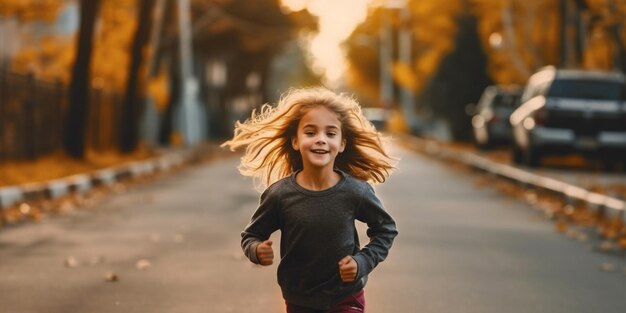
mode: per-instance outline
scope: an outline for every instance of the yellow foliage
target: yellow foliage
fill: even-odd
[[[92,82],[97,83],[98,87],[109,91],[122,92],[126,86],[127,74],[130,62],[130,51],[137,24],[136,13],[138,0],[108,0],[101,1],[94,33],[91,66]],[[22,72],[33,71],[40,79],[54,80],[58,79],[67,84],[71,78],[71,69],[74,62],[77,33],[71,39],[54,36],[43,37],[35,46],[24,48],[18,52],[12,61],[11,67],[15,70]],[[65,2],[58,0],[0,0],[0,16],[13,16],[18,18],[22,21],[53,21]],[[157,98],[161,99],[166,92],[160,91]],[[157,90],[167,90],[160,86]],[[144,55],[148,56],[148,51],[144,51]],[[164,85],[160,81],[158,85]],[[145,68],[141,71],[145,73]]]
[[[166,71],[161,71],[157,76],[149,80],[147,88],[148,95],[153,99],[156,106],[157,110],[162,111],[166,108],[169,96],[168,80],[168,76]]]
[[[353,64],[349,63],[348,65],[348,69],[346,72],[346,80],[349,85],[358,88],[361,94],[369,99],[374,102],[378,101],[379,98],[380,86],[377,81],[370,80],[364,75],[360,75],[360,73]]]
[[[395,64],[392,70],[394,79],[401,85],[407,87],[416,92],[420,91],[429,77],[435,72],[444,56],[451,51],[455,34],[457,30],[456,19],[462,12],[464,2],[457,0],[433,1],[409,1],[408,7],[411,17],[408,27],[412,30],[413,36],[413,48],[418,52],[413,62],[412,68],[402,64]]]
[[[611,40],[604,31],[596,27],[592,32],[588,42],[588,46],[583,56],[583,63],[585,68],[596,69],[606,69],[612,66],[611,62],[614,49],[613,44]]]
[[[489,70],[490,75],[497,83],[504,84],[516,83],[523,84],[531,73],[539,67],[549,64],[560,64],[560,22],[559,1],[547,0],[537,0],[533,1],[521,0],[470,0],[471,4],[475,13],[479,18],[478,30],[485,50],[488,54]],[[590,12],[582,12],[583,21],[589,22],[591,14],[599,19],[596,26],[592,29],[585,40],[586,46],[583,52],[583,60],[580,66],[584,68],[608,70],[615,66],[612,54],[617,52],[614,40],[609,34],[611,27],[617,25],[621,26],[622,44],[626,43],[626,1],[586,0]],[[502,42],[493,41],[493,36],[500,36]],[[520,64],[528,71],[520,71]],[[505,14],[509,16],[509,20],[505,19]],[[574,30],[572,25],[570,32]]]
[[[130,60],[130,49],[137,24],[136,17],[136,7],[137,1],[108,0],[101,2],[99,31],[94,35],[94,46],[91,66],[93,79],[100,82],[100,87],[106,90],[113,90],[121,93],[125,87]]]
[[[560,1],[550,0],[448,0],[434,1],[408,0],[408,9],[411,17],[406,22],[397,11],[392,14],[395,18],[392,22],[393,31],[397,33],[401,27],[409,27],[413,35],[413,60],[410,66],[403,64],[393,64],[392,71],[394,79],[399,85],[410,88],[417,94],[436,70],[444,56],[452,50],[457,26],[455,18],[461,14],[470,13],[478,18],[477,30],[483,49],[487,55],[487,69],[490,76],[497,84],[524,84],[532,73],[540,67],[551,64],[555,65],[562,64],[561,55],[561,22]],[[618,45],[626,46],[626,0],[584,0],[589,8],[580,12],[582,22],[586,28],[585,44],[581,64],[573,64],[588,69],[613,70],[616,66],[616,57],[620,50]],[[360,70],[352,67],[349,72],[349,84],[365,93],[378,95],[379,87],[375,71]],[[377,38],[384,9],[378,8],[370,14],[365,27],[360,32]],[[575,28],[572,20],[567,30],[573,48]],[[568,1],[570,12],[576,10],[574,1]],[[372,63],[364,63],[362,58],[351,56],[363,65]],[[615,27],[619,29],[618,33],[621,38],[615,38]]]
[[[36,61],[38,56],[38,52],[33,48],[24,48],[15,56],[11,65],[12,70],[23,73],[31,71],[35,71],[37,69],[33,65]]]
[[[387,128],[390,132],[395,133],[407,133],[409,130],[409,128],[404,117],[403,113],[396,109],[392,109],[390,113],[387,123]]]
[[[440,59],[444,56],[444,54],[448,50],[432,48],[426,51],[415,61],[415,69],[418,76],[423,77],[427,77],[431,75],[435,71],[439,64]]]
[[[398,83],[401,87],[407,88],[411,90],[415,90],[418,84],[415,73],[414,73],[412,68],[407,64],[395,62],[392,66],[392,73],[394,78]]]
[[[20,22],[26,22],[36,20],[40,20],[48,22],[54,21],[60,9],[65,3],[64,1],[54,0],[0,0],[0,16],[9,16],[17,18]]]

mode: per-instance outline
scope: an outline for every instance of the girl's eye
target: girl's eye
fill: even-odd
[[[308,131],[306,133],[305,131],[305,135],[309,136],[313,136],[314,134],[314,132]]]
[[[333,137],[337,134],[333,132],[329,133],[328,132],[327,136],[332,137]]]

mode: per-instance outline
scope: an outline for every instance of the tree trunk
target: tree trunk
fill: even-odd
[[[142,61],[144,58],[143,52],[144,48],[148,42],[152,21],[152,12],[155,2],[154,0],[141,0],[138,15],[138,25],[134,37],[131,53],[131,60],[127,77],[127,85],[124,103],[122,121],[122,129],[120,133],[120,148],[123,153],[129,153],[136,149],[139,142],[139,122],[142,109],[145,85],[145,75],[140,72]]]
[[[76,58],[73,66],[72,75],[69,92],[69,107],[64,136],[64,148],[67,154],[75,158],[84,158],[85,148],[86,121],[89,107],[90,75],[90,62],[92,53],[94,29],[98,10],[100,4],[100,0],[81,0],[80,7],[80,27],[77,48]]]

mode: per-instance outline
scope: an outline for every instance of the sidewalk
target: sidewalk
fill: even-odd
[[[574,206],[582,206],[609,220],[616,219],[626,224],[626,201],[596,192],[556,179],[529,172],[520,167],[499,163],[473,153],[452,149],[433,140],[424,139],[402,134],[393,134],[399,138],[410,148],[442,160],[459,162],[472,168],[502,179],[511,181],[525,188],[538,190],[562,198],[564,202]]]
[[[95,188],[112,188],[122,182],[129,182],[178,169],[187,164],[201,161],[216,154],[220,149],[214,144],[202,144],[191,148],[179,148],[167,149],[157,152],[156,155],[145,160],[123,163],[90,172],[63,177],[41,182],[0,187],[0,225],[7,223],[12,223],[23,218],[14,216],[16,214],[34,218],[30,203],[48,201],[53,201],[67,197],[84,197]],[[45,208],[45,212],[51,208]]]

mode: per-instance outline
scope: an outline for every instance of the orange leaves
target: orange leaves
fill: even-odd
[[[392,69],[393,75],[396,80],[401,87],[407,88],[413,90],[417,89],[419,83],[411,67],[405,64],[397,62],[393,64]]]
[[[428,78],[434,73],[443,57],[449,53],[453,47],[453,42],[457,29],[456,20],[457,16],[461,14],[463,7],[462,2],[455,0],[447,0],[445,6],[438,2],[424,1],[410,1],[408,9],[411,16],[406,27],[409,27],[413,35],[413,48],[417,53],[412,54],[415,56],[412,64],[394,65],[393,72],[394,79],[401,85],[411,88],[411,90],[418,92],[422,89]]]
[[[127,74],[130,60],[130,49],[134,32],[137,26],[135,10],[136,10],[137,1],[102,1],[100,11],[100,27],[94,38],[94,52],[91,64],[93,78],[101,83],[100,87],[106,90],[121,90],[125,87]]]
[[[559,32],[554,30],[559,30],[558,7],[557,2],[547,0],[531,1],[516,0],[494,1],[475,0],[470,2],[478,19],[478,30],[483,43],[483,47],[489,58],[489,72],[496,82],[502,84],[523,84],[530,74],[535,69],[544,65],[555,63],[558,54]]]
[[[406,87],[417,93],[421,91],[429,77],[433,75],[442,60],[454,47],[455,36],[457,29],[457,17],[462,14],[464,7],[464,2],[460,0],[447,0],[443,1],[408,1],[407,13],[397,9],[377,8],[371,11],[367,20],[364,24],[360,25],[352,36],[348,57],[351,64],[349,76],[351,85],[355,88],[368,95],[379,91],[377,86],[379,77],[378,67],[380,60],[378,55],[381,43],[380,33],[387,22],[393,33],[397,33],[403,30],[408,30],[411,35],[411,50],[412,57],[409,62],[396,61],[392,66],[391,70],[393,78],[399,85]],[[397,41],[393,50],[399,49]],[[371,60],[366,63],[366,57]],[[370,54],[370,50],[376,51]]]
[[[14,16],[22,22],[37,20],[42,20],[48,22],[54,21],[60,9],[63,5],[65,1],[53,0],[3,0],[0,4],[0,16]]]
[[[148,81],[147,91],[149,96],[153,99],[157,110],[162,111],[166,108],[169,95],[169,89],[168,85],[167,76],[164,72],[160,72],[156,77],[152,78]]]
[[[136,17],[137,1],[108,0],[101,2],[97,25],[97,30],[94,37],[93,55],[91,64],[93,81],[99,83],[99,87],[107,89],[124,90],[130,59],[130,46],[137,24]],[[33,71],[40,78],[47,80],[59,79],[66,84],[70,81],[71,69],[75,55],[75,39],[52,34],[42,38],[30,46],[26,46],[16,54],[12,62],[12,68],[17,71],[24,72]],[[23,22],[38,21],[53,22],[62,8],[64,8],[65,2],[57,0],[3,0],[0,6],[0,16],[4,15],[16,17]],[[15,40],[20,40],[26,42],[23,38],[15,37]]]
[[[498,84],[524,84],[529,72],[548,64],[560,64],[566,60],[560,60],[561,44],[561,15],[558,1],[546,0],[529,1],[521,0],[502,0],[498,1],[482,0],[469,1],[479,19],[479,32],[483,42],[483,46],[489,57],[489,73]],[[588,9],[580,10],[582,27],[586,29],[581,64],[573,65],[589,69],[611,70],[615,65],[615,56],[618,52],[617,39],[625,46],[626,42],[626,8],[626,1],[585,0]],[[567,30],[570,49],[572,54],[575,44],[575,26],[572,21]],[[572,0],[569,4],[570,18],[573,22],[573,16],[576,6]],[[621,38],[616,38],[612,32],[615,27],[620,28]],[[489,41],[494,34],[500,37],[501,41]],[[577,63],[576,59],[569,62]]]

